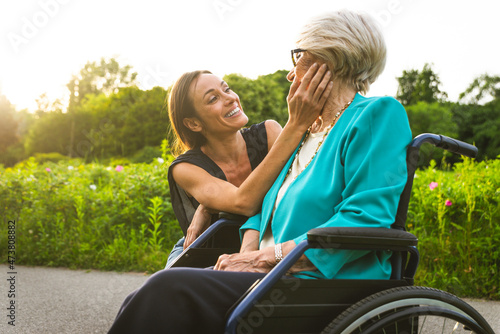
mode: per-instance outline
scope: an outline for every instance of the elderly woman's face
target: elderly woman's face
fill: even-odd
[[[314,60],[312,56],[306,51],[302,52],[296,66],[291,70],[287,76],[288,81],[292,82],[296,76],[300,82],[305,74],[311,65],[314,64]]]

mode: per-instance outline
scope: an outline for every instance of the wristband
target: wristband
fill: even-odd
[[[280,243],[275,245],[275,259],[277,265],[283,258],[282,248],[282,244]]]

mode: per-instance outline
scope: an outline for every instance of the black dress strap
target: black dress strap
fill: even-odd
[[[268,144],[267,133],[264,121],[253,125],[248,128],[241,130],[241,132],[246,143],[247,148],[247,152],[251,165],[253,171],[262,161],[268,153]]]
[[[221,169],[215,162],[202,152],[200,148],[196,148],[186,152],[175,159],[170,166],[169,171],[169,175],[172,167],[179,163],[186,162],[197,166],[205,170],[211,175],[221,179],[227,181],[226,177],[224,173]]]

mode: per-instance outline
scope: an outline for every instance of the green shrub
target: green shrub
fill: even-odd
[[[55,152],[50,152],[52,153],[35,153],[34,157],[36,162],[40,164],[42,164],[46,162],[57,162],[63,160],[69,160],[70,158],[59,153]]]
[[[428,169],[417,171],[408,216],[408,229],[419,238],[419,248],[421,259],[416,278],[417,284],[439,288],[461,296],[482,297],[500,299],[500,277],[498,273],[500,269],[500,197],[500,160],[483,161],[479,163],[467,159],[462,163],[455,164],[453,171],[444,172],[435,169],[434,161]]]
[[[158,148],[153,147],[149,146],[146,146],[134,154],[131,158],[132,163],[149,163],[153,161],[155,159],[162,156],[162,151]]]
[[[71,165],[66,162],[39,164],[32,158],[15,168],[0,170],[0,206],[6,220],[17,220],[17,263],[29,265],[63,266],[73,268],[91,268],[111,270],[119,270],[156,271],[164,266],[170,249],[182,234],[171,208],[166,172],[167,164],[161,164],[157,161],[150,164],[138,164],[125,166],[119,169],[98,164]],[[5,245],[7,240],[6,224],[3,224],[0,233],[0,244]],[[152,224],[149,213],[154,206],[157,219]],[[3,247],[0,252],[5,260],[7,248]]]
[[[128,158],[122,157],[115,157],[117,158],[112,158],[109,162],[109,166],[111,166],[114,168],[116,168],[118,166],[126,166],[132,163]]]
[[[83,164],[78,160],[51,162],[39,165],[33,157],[12,168],[0,168],[0,209],[4,214],[4,221],[16,219],[17,224],[17,263],[27,265],[62,266],[73,268],[92,268],[108,270],[129,270],[153,272],[163,268],[170,249],[182,234],[172,210],[166,174],[168,163],[173,157],[163,148],[162,159],[155,159],[151,164],[112,164],[108,166],[100,164]],[[463,296],[490,298],[500,300],[499,286],[500,252],[500,159],[478,162],[467,159],[462,163],[456,163],[452,171],[436,170],[434,161],[427,169],[417,171],[408,216],[408,228],[418,236],[421,260],[415,284],[439,288]],[[7,223],[0,226],[0,245],[7,245]],[[7,247],[1,247],[0,255],[7,260]]]

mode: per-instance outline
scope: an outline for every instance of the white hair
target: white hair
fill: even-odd
[[[362,93],[366,93],[371,85],[383,71],[386,61],[386,48],[384,39],[378,24],[369,15],[344,10],[323,15],[313,19],[301,29],[297,43],[299,48],[307,50],[314,57],[325,62],[333,74],[334,78]]]

